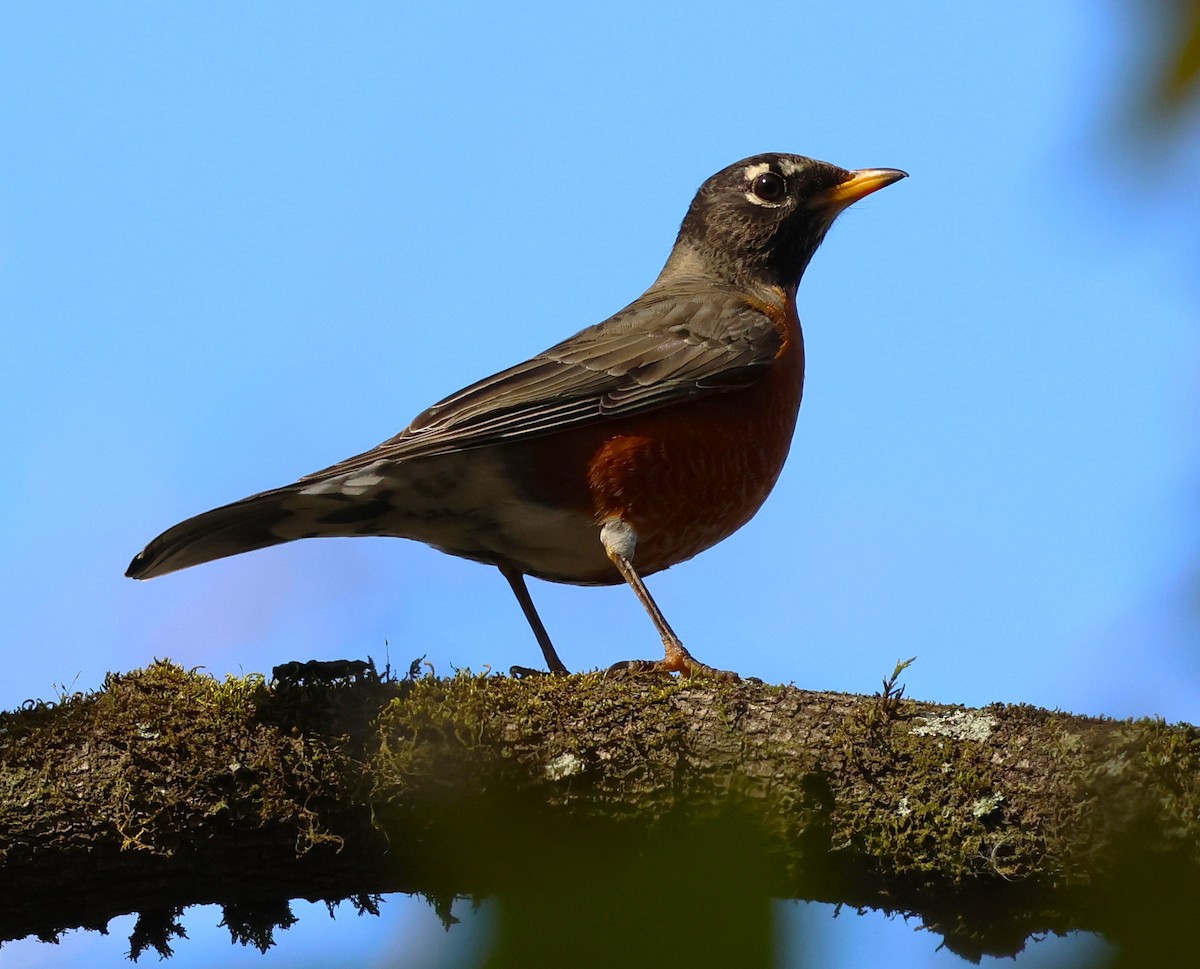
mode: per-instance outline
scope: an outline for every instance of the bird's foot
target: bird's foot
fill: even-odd
[[[638,674],[664,672],[669,673],[678,673],[687,678],[700,677],[729,682],[737,682],[741,679],[737,673],[712,667],[697,660],[678,642],[665,642],[665,654],[663,659],[657,661],[647,660],[626,660],[614,664],[608,668],[608,674]]]
[[[513,678],[521,679],[548,676],[566,676],[571,674],[565,669],[548,671],[539,669],[521,666],[511,666],[509,672]]]

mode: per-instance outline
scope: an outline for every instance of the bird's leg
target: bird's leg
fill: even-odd
[[[551,673],[565,675],[569,672],[559,657],[537,612],[526,585],[524,573],[510,566],[500,564],[499,569],[509,583],[542,650],[548,667]],[[513,673],[526,674],[536,672],[522,667],[513,667]]]
[[[663,659],[658,661],[642,660],[631,660],[619,662],[610,667],[610,671],[653,672],[679,672],[688,677],[699,675],[722,679],[739,679],[736,673],[713,668],[696,660],[688,651],[668,623],[632,564],[637,538],[636,532],[629,524],[619,519],[611,519],[601,528],[601,540],[609,558],[641,602],[662,638],[665,652]]]

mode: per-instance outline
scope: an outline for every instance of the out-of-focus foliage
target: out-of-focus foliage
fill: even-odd
[[[1160,49],[1147,78],[1151,98],[1150,109],[1172,128],[1184,121],[1188,107],[1200,97],[1200,0],[1164,0],[1163,28],[1159,34]]]
[[[1155,3],[1122,4],[1126,25],[1121,56],[1126,63],[1113,69],[1115,85],[1104,125],[1115,123],[1124,153],[1139,159],[1139,170],[1147,164],[1157,168],[1194,141],[1195,132],[1200,128],[1200,0],[1159,0]]]

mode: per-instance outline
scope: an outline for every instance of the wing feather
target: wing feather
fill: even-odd
[[[396,460],[484,446],[502,441],[525,439],[604,418],[627,416],[653,410],[695,395],[724,392],[753,384],[779,352],[783,337],[771,317],[733,292],[687,296],[667,291],[651,292],[604,322],[584,330],[528,360],[467,387],[426,409],[401,433],[369,451],[301,479],[308,480],[350,472],[379,460]]]

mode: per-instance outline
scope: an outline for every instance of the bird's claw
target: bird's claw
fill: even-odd
[[[658,661],[648,660],[628,660],[615,663],[608,668],[605,675],[639,675],[653,673],[678,673],[687,678],[706,678],[724,682],[738,682],[742,679],[737,673],[719,669],[703,664],[684,652],[684,656],[667,658]]]
[[[517,679],[521,679],[550,676],[566,676],[570,673],[565,670],[548,671],[535,668],[513,665],[509,671],[510,676]]]

